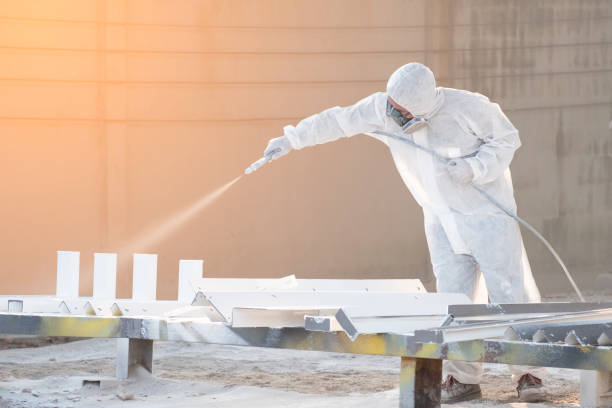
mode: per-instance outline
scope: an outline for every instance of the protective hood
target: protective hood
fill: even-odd
[[[394,101],[409,111],[414,116],[428,119],[436,113],[444,101],[444,96],[440,89],[436,87],[435,78],[433,73],[429,68],[422,64],[414,62],[405,65],[396,70],[390,77],[387,83],[387,95],[391,97]]]

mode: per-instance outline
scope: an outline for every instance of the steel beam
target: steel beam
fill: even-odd
[[[9,303],[18,301],[23,304],[23,313],[35,314],[40,313],[67,313],[75,315],[92,314],[100,316],[114,316],[118,315],[131,316],[172,316],[175,312],[182,314],[190,312],[184,309],[189,306],[192,299],[183,303],[173,300],[143,300],[121,299],[98,299],[91,297],[67,298],[59,298],[54,296],[38,295],[0,295],[0,312],[7,312]],[[193,308],[192,312],[202,311],[201,309]],[[201,313],[203,317],[207,313]],[[89,314],[86,309],[90,310]]]
[[[322,309],[341,309],[350,317],[420,316],[426,311],[429,315],[447,314],[447,309],[449,304],[471,303],[468,297],[462,294],[448,293],[414,293],[349,291],[327,292],[299,291],[285,292],[281,291],[271,292],[260,291],[250,292],[221,291],[217,292],[199,292],[196,296],[204,296],[209,303],[230,323],[233,308],[266,308],[271,309],[280,308],[301,310]]]
[[[83,313],[83,308],[85,304],[85,300],[73,299],[67,299],[57,298],[53,296],[21,295],[0,295],[0,312],[10,312],[10,304],[16,302],[20,302],[22,306],[22,312],[31,314],[36,313],[56,313],[60,312],[60,305],[64,302],[69,309],[77,310],[81,313]]]
[[[247,291],[286,291],[335,292],[346,291],[423,293],[427,292],[419,279],[297,279],[292,275],[278,279],[225,278],[208,278],[192,279],[191,283],[197,291],[232,291],[236,292]]]
[[[448,313],[459,319],[467,317],[486,316],[502,314],[504,315],[533,313],[538,314],[555,314],[581,312],[600,309],[612,308],[612,302],[578,303],[556,302],[551,302],[547,303],[531,303],[509,304],[462,304],[449,306]]]
[[[7,308],[9,313],[22,313],[23,311],[23,300],[8,300],[8,304]]]
[[[442,360],[401,357],[400,382],[400,397],[399,408],[439,408],[441,396],[442,364]]]
[[[513,326],[508,330],[512,330],[517,339],[529,341],[542,341],[542,339],[549,342],[566,342],[583,345],[610,345],[606,341],[606,344],[602,344],[603,334],[609,339],[612,338],[612,324],[608,320],[595,323],[565,323],[557,325],[539,325]],[[573,336],[574,341],[568,342],[568,336]]]
[[[612,373],[609,371],[581,371],[581,377],[580,400],[580,407],[585,408],[607,408],[612,407]]]
[[[336,309],[329,310],[325,309],[312,309],[300,310],[292,308],[288,309],[280,308],[233,308],[231,323],[232,327],[274,327],[278,328],[285,327],[305,327],[305,320],[306,316],[332,315],[336,313]]]
[[[342,313],[342,309],[333,315],[325,316],[305,316],[303,325],[307,330],[316,331],[345,331],[349,337],[354,338],[359,334],[386,333],[409,334],[413,334],[415,330],[433,329],[443,327],[449,316],[442,315],[424,316],[377,317],[360,317],[350,318]]]
[[[119,338],[117,341],[116,378],[122,380],[127,379],[137,366],[143,367],[145,369],[152,374],[153,345],[153,340],[126,338]]]
[[[503,321],[497,321],[489,323],[478,323],[466,324],[431,330],[416,330],[415,333],[416,340],[420,342],[430,342],[443,343],[464,341],[502,337],[506,334],[506,330],[511,327],[516,329],[519,326],[533,326],[544,325],[592,323],[612,320],[612,309],[601,309],[584,312],[570,313],[559,315],[543,317],[539,316],[517,320]]]

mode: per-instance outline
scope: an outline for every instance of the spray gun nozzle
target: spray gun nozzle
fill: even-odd
[[[274,155],[280,152],[282,150],[279,148],[275,149],[270,152],[265,156],[253,163],[246,169],[245,170],[245,174],[247,175],[252,173],[256,171],[265,164],[272,160]]]

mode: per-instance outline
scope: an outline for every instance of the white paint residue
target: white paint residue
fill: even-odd
[[[146,249],[163,240],[200,212],[209,206],[225,193],[228,189],[236,183],[243,176],[238,177],[214,191],[203,197],[189,206],[176,213],[158,226],[147,231],[141,234],[124,246],[122,252],[127,252],[133,250],[137,251]]]

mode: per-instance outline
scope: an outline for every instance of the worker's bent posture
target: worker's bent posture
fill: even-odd
[[[285,126],[284,136],[270,140],[264,155],[275,160],[291,150],[328,142],[362,133],[369,134],[385,143],[390,150],[398,171],[409,190],[423,209],[425,230],[438,291],[464,293],[473,299],[482,298],[482,291],[487,290],[490,301],[497,303],[539,302],[539,293],[532,276],[517,222],[505,214],[468,184],[475,183],[511,211],[516,211],[509,165],[520,142],[517,130],[497,105],[481,94],[449,88],[436,87],[433,73],[423,64],[411,63],[397,69],[388,80],[386,92],[375,93],[348,107],[334,107],[304,119],[296,126]],[[442,402],[451,403],[480,397],[481,365],[473,363],[445,362],[446,379],[442,391]],[[530,402],[544,397],[541,380],[545,370],[532,367],[513,366],[511,370],[515,379],[520,400]],[[372,134],[376,130],[399,133],[413,117],[424,119],[429,124],[406,136],[415,142],[453,160],[446,164],[400,140]],[[482,274],[487,288],[480,284]]]

